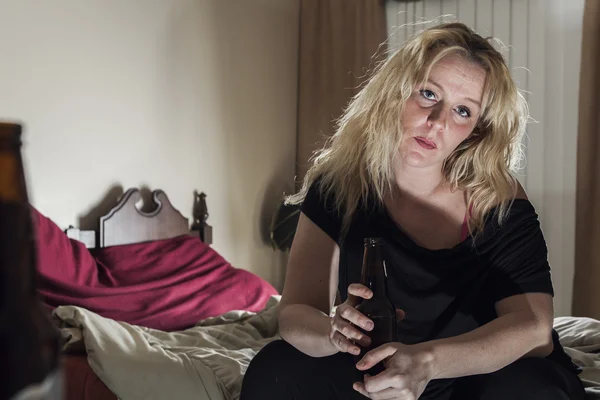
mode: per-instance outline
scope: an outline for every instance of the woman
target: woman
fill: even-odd
[[[241,400],[262,399],[512,399],[584,399],[577,368],[564,352],[553,329],[553,291],[546,246],[534,208],[511,173],[519,161],[519,148],[528,115],[526,106],[501,55],[488,42],[461,23],[438,25],[411,39],[376,71],[373,77],[349,105],[332,139],[315,157],[300,192],[289,200],[303,205],[289,260],[279,317],[281,339],[266,346],[251,362],[244,378]],[[372,293],[359,284],[364,237],[381,237],[385,244],[389,295],[398,309],[398,342],[385,344],[365,354],[359,351],[369,343],[368,333],[373,323],[354,308],[359,298],[368,298]],[[386,369],[374,377],[364,372],[383,360]],[[330,316],[338,286],[342,303]],[[361,362],[355,363],[354,356],[360,354]]]

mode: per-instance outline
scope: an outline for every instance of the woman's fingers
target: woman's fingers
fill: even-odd
[[[356,305],[362,299],[370,299],[373,294],[371,290],[365,286],[357,283],[349,284],[348,290],[349,298],[352,302],[352,305]]]
[[[362,284],[355,283],[348,286],[348,300],[343,304],[336,308],[336,312],[334,318],[332,318],[332,328],[330,336],[331,340],[335,341],[337,347],[342,351],[354,354],[360,354],[360,349],[357,345],[364,347],[368,347],[372,341],[367,334],[375,327],[372,321],[354,307],[363,299],[368,299],[372,298],[373,294],[371,290]],[[400,309],[396,309],[396,318],[398,322],[402,321],[405,317],[405,312]]]
[[[354,307],[347,305],[342,305],[336,310],[336,314],[337,314],[342,318],[361,328],[366,331],[371,331],[374,326],[372,321]]]
[[[400,322],[405,318],[406,314],[403,310],[399,309],[396,309],[396,316],[397,322]]]
[[[371,342],[370,338],[361,332],[353,325],[349,322],[342,319],[342,318],[337,317],[332,319],[333,328],[347,338],[353,341],[357,342],[362,346],[368,346]]]
[[[367,391],[363,382],[355,382],[353,386],[354,390],[360,393],[364,396],[370,399],[375,400],[387,400],[391,399],[395,400],[402,399],[410,399],[402,395],[406,392],[395,388],[388,388],[376,393],[371,393]]]
[[[361,299],[370,299],[373,295],[372,291],[364,285],[356,283],[354,283],[348,286],[348,304],[354,307],[359,303]],[[396,309],[396,317],[398,322],[402,321],[406,315],[403,309]]]
[[[332,329],[332,333],[330,336],[332,343],[342,352],[358,355],[360,354],[360,348],[354,344],[338,331]]]

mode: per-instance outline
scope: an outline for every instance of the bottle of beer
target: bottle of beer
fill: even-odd
[[[21,126],[17,124],[0,122],[0,399],[26,400],[41,399],[62,399],[62,377],[60,373],[60,350],[59,331],[52,325],[48,312],[44,310],[37,293],[37,262],[36,241],[32,219],[32,210],[29,203],[21,155]]]
[[[370,331],[363,331],[371,340],[371,345],[361,351],[360,357],[372,349],[389,342],[397,341],[397,328],[396,309],[389,297],[387,291],[387,278],[382,248],[382,242],[380,238],[366,238],[364,241],[364,252],[362,268],[361,284],[367,287],[373,292],[373,296],[369,299],[363,299],[355,308],[374,322],[374,328]]]

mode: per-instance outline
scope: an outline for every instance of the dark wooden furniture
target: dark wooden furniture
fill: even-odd
[[[212,227],[207,224],[208,214],[206,203],[206,194],[194,192],[195,199],[192,213],[193,217],[193,222],[191,226],[189,220],[185,217],[172,205],[164,191],[156,190],[152,192],[152,200],[156,207],[151,212],[142,212],[135,206],[141,199],[141,192],[135,188],[130,188],[122,195],[117,204],[105,215],[100,218],[99,231],[85,230],[70,227],[65,231],[69,237],[84,242],[88,248],[103,247],[166,239],[187,234],[196,235],[200,237],[202,241],[208,244],[212,244]]]
[[[155,208],[149,212],[142,212],[135,205],[142,199],[139,189],[131,188],[124,193],[113,208],[105,215],[100,217],[99,230],[82,230],[71,227],[65,231],[69,237],[83,242],[89,248],[112,246],[166,239],[186,234],[198,236],[207,244],[212,244],[212,227],[207,224],[208,214],[206,203],[206,194],[194,192],[195,198],[192,213],[193,220],[191,226],[188,219],[181,214],[171,203],[163,190],[156,190],[152,192],[152,198]],[[85,397],[101,400],[116,400],[116,397],[97,376],[90,367],[85,354],[65,354],[66,400],[73,400],[82,398],[82,393],[87,393]]]

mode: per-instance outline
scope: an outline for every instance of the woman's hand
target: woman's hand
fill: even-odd
[[[416,400],[424,391],[433,374],[433,359],[432,352],[419,345],[406,345],[399,343],[387,343],[367,353],[356,365],[359,370],[366,371],[382,361],[385,367],[384,371],[375,376],[365,375],[364,382],[354,382],[354,389],[370,399],[377,400],[381,399]]]
[[[366,347],[370,345],[371,339],[357,328],[359,327],[368,332],[372,330],[374,326],[372,321],[354,307],[360,303],[361,299],[370,299],[373,295],[372,291],[362,284],[351,284],[348,288],[348,298],[344,303],[337,307],[335,315],[331,320],[331,328],[329,337],[333,345],[341,352],[350,353],[354,355],[359,355],[361,351],[360,346]],[[404,311],[397,309],[396,314],[397,322],[403,321],[405,315]]]
[[[370,343],[371,339],[356,327],[361,327],[364,331],[369,331],[373,329],[373,322],[361,313],[355,308],[359,303],[361,299],[369,299],[373,295],[372,291],[363,285],[359,284],[351,284],[348,288],[348,299],[342,304],[337,307],[334,317],[331,320],[331,328],[329,336],[332,343],[340,352],[350,353],[356,355],[360,354],[360,349],[357,344],[367,347]]]

